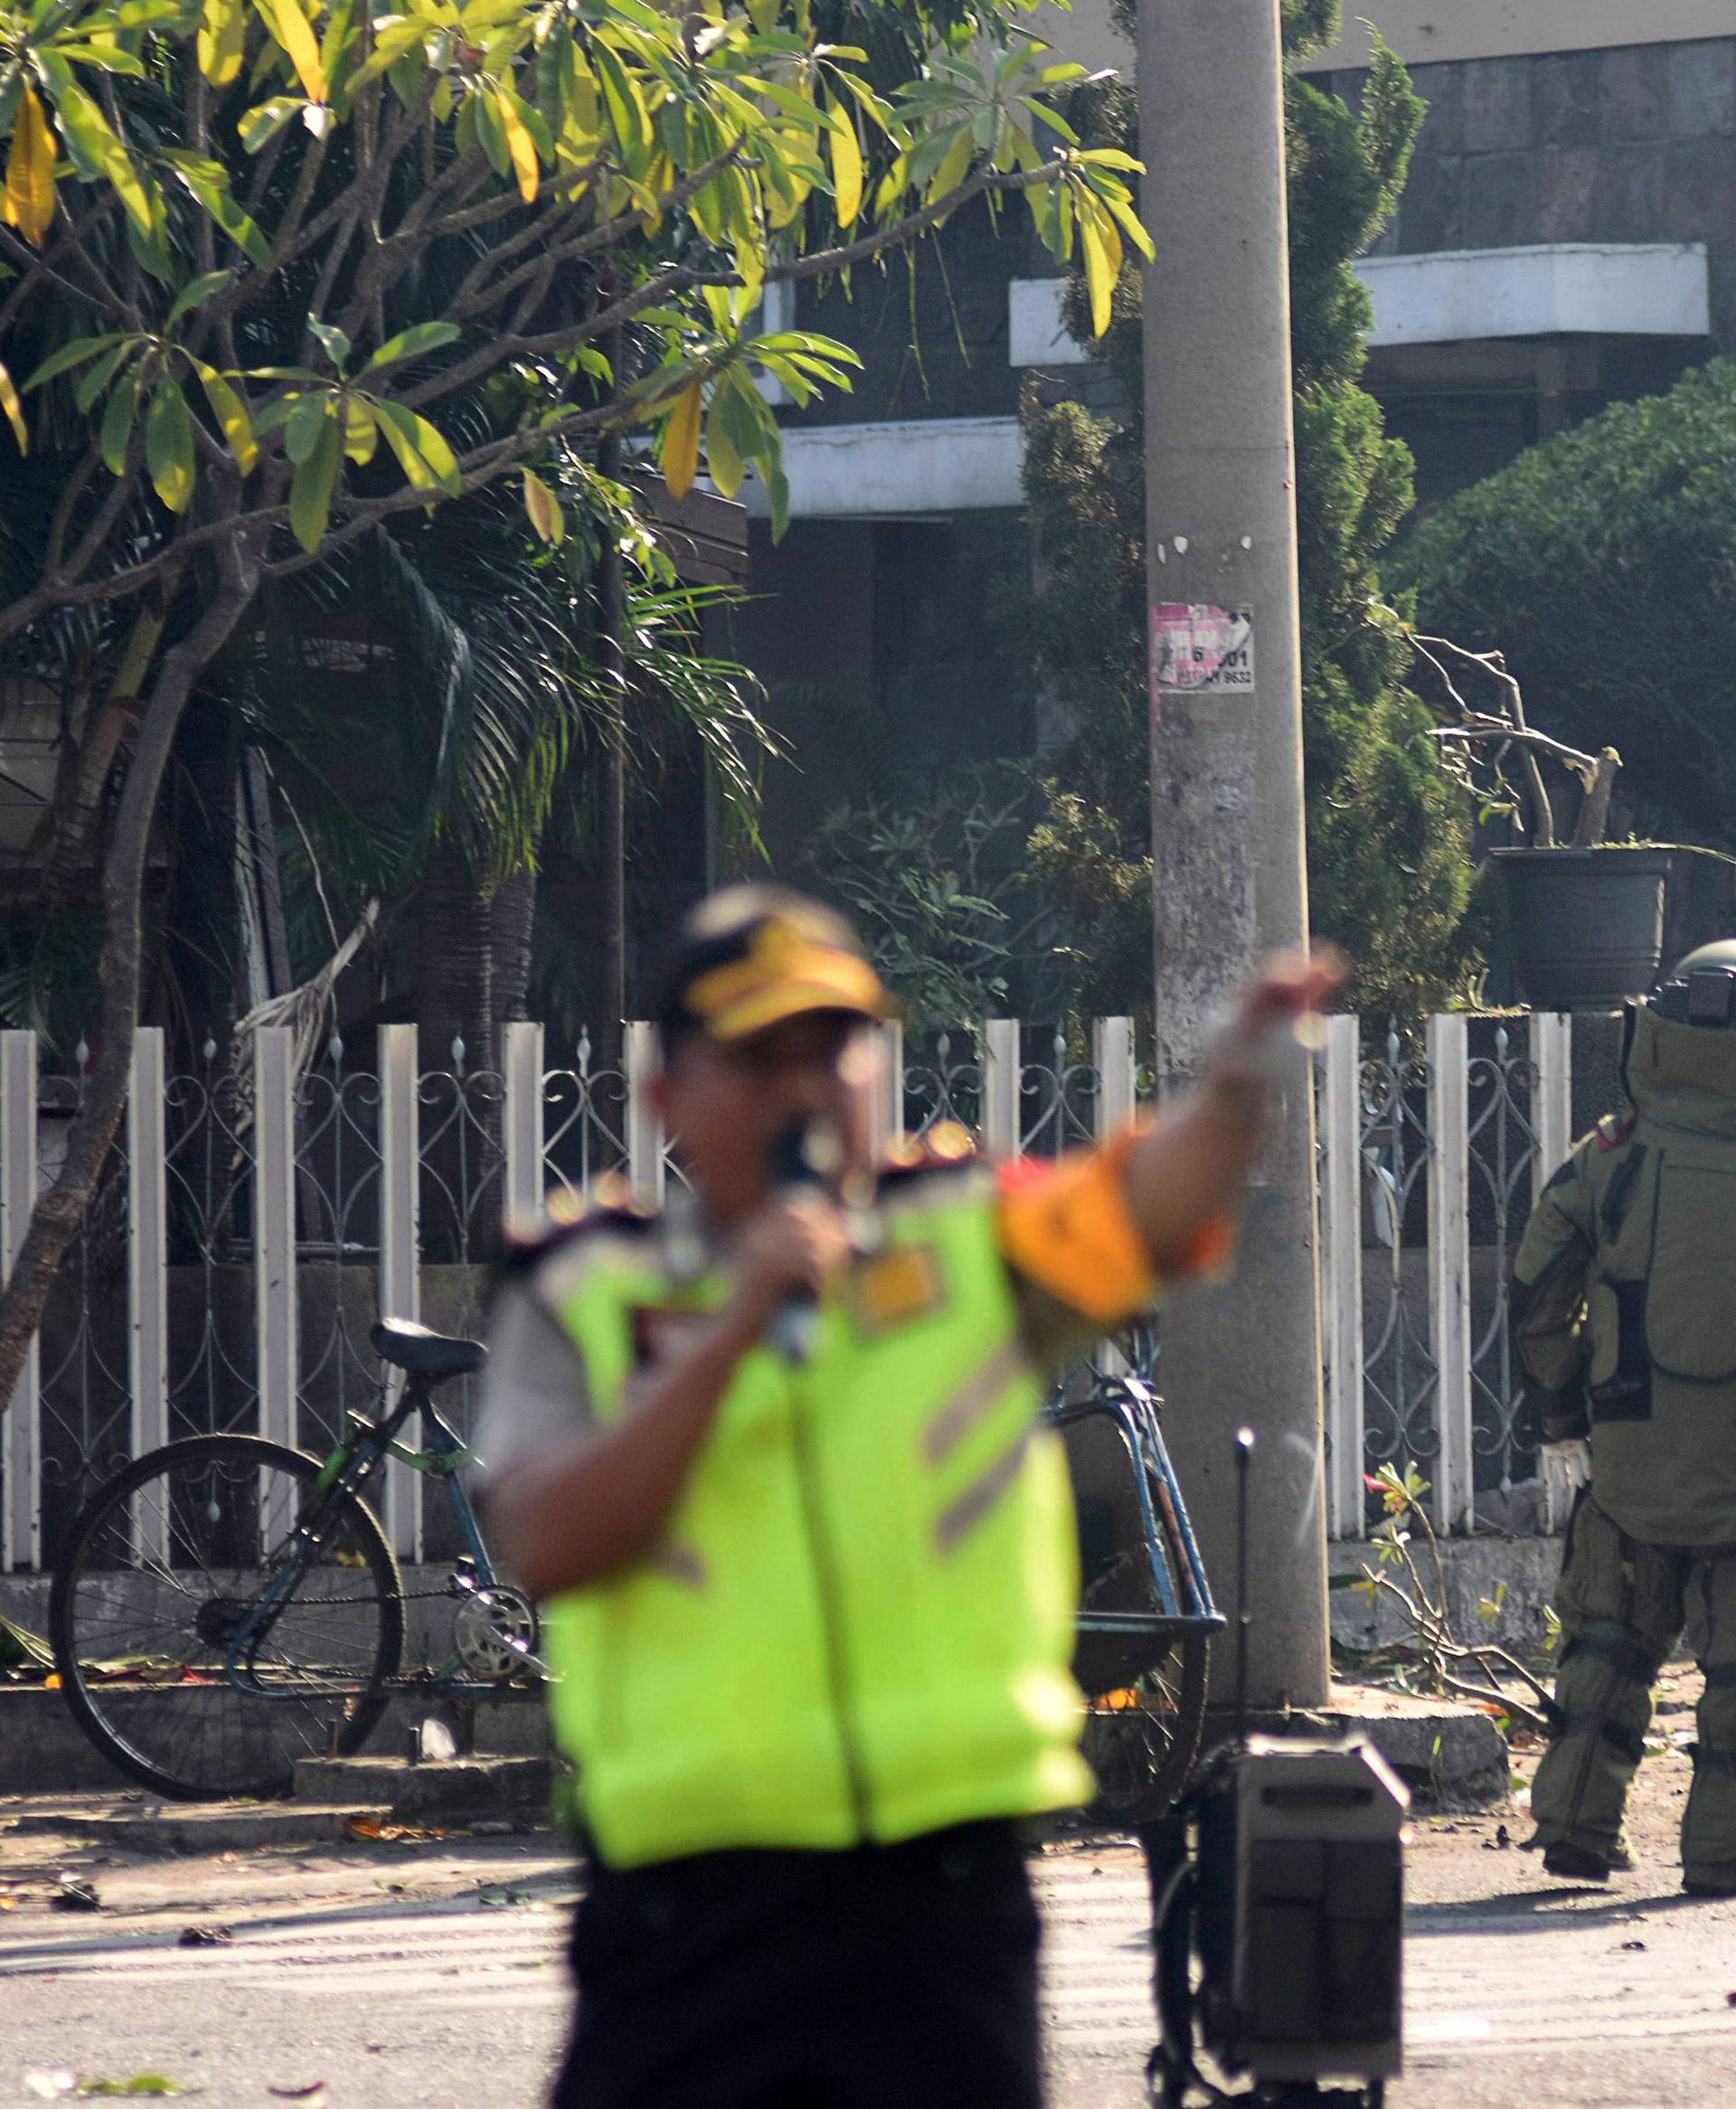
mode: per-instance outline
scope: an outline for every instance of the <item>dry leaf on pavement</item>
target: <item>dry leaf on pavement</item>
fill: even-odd
[[[393,1824],[365,1817],[347,1819],[344,1828],[345,1835],[351,1839],[366,1841],[412,1842],[437,1840],[448,1835],[444,1830],[421,1826]]]

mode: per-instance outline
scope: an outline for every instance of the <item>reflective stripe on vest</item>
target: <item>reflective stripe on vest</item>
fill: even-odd
[[[949,1172],[880,1218],[888,1247],[918,1246],[936,1291],[928,1308],[881,1329],[858,1323],[848,1296],[821,1310],[813,1356],[797,1370],[764,1348],[743,1357],[656,1548],[607,1583],[552,1603],[545,1620],[556,1738],[579,1767],[585,1819],[603,1858],[620,1867],[733,1846],[835,1847],[908,1837],[953,1822],[1065,1807],[1086,1798],[1090,1780],[1078,1755],[1079,1695],[1068,1670],[1077,1601],[1076,1538],[1067,1471],[1057,1437],[1038,1424],[1043,1387],[1020,1348],[1016,1300],[995,1241],[992,1182],[973,1172]],[[676,1286],[650,1264],[646,1247],[599,1238],[547,1292],[582,1354],[599,1415],[618,1416],[632,1363],[635,1308],[710,1308],[726,1293],[721,1278]]]

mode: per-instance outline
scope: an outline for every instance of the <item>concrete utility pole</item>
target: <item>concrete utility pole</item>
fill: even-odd
[[[1307,934],[1287,214],[1278,0],[1141,0],[1138,57],[1145,216],[1157,251],[1144,288],[1144,355],[1151,661],[1157,1056],[1161,1089],[1195,1074],[1227,994],[1267,950],[1300,945]],[[1256,1707],[1318,1705],[1327,1692],[1323,1451],[1311,1088],[1307,1054],[1297,1049],[1249,1196],[1241,1263],[1232,1284],[1183,1299],[1164,1316],[1161,1384],[1169,1404],[1167,1429],[1221,1602],[1233,1619],[1233,1433],[1240,1423],[1254,1427],[1250,1697]],[[1223,1649],[1214,1683],[1224,1692],[1232,1650]]]

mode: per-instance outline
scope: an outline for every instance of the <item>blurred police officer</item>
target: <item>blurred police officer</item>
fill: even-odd
[[[808,901],[765,888],[735,888],[700,906],[683,931],[659,1015],[665,1060],[656,1095],[688,1178],[659,1216],[608,1204],[527,1244],[497,1310],[486,1428],[489,1518],[505,1562],[544,1600],[556,1738],[576,1764],[593,1879],[575,1926],[578,2028],[555,2097],[563,2109],[1025,2109],[1039,2103],[1035,1915],[1014,1821],[1083,1797],[1078,1692],[1067,1673],[1078,1595],[1072,1514],[1059,1444],[1038,1423],[1045,1363],[1145,1307],[1159,1284],[1223,1255],[1225,1215],[1256,1146],[1270,1053],[1335,984],[1333,971],[1298,962],[1254,984],[1222,1036],[1202,1088],[1150,1129],[1058,1163],[999,1171],[975,1159],[961,1131],[876,1166],[866,1118],[883,988],[847,925]]]
[[[1622,1062],[1628,1108],[1601,1120],[1552,1179],[1533,1213],[1516,1262],[1514,1319],[1545,1444],[1580,1481],[1557,1597],[1561,1648],[1552,1740],[1533,1783],[1531,1803],[1546,1869],[1565,1878],[1599,1879],[1631,1864],[1622,1815],[1651,1717],[1651,1686],[1684,1628],[1703,1676],[1693,1785],[1681,1826],[1684,1887],[1693,1895],[1736,1895],[1736,939],[1693,951],[1651,997],[1629,1007]]]

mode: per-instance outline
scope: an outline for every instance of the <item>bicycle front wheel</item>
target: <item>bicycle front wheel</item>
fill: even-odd
[[[403,1651],[403,1597],[396,1560],[375,1517],[358,1499],[318,1494],[319,1462],[286,1446],[248,1435],[205,1435],[171,1443],[136,1461],[93,1496],[76,1523],[70,1549],[55,1575],[49,1621],[58,1670],[71,1707],[106,1759],[128,1778],[165,1796],[188,1800],[288,1794],[299,1755],[354,1753],[378,1722]]]

